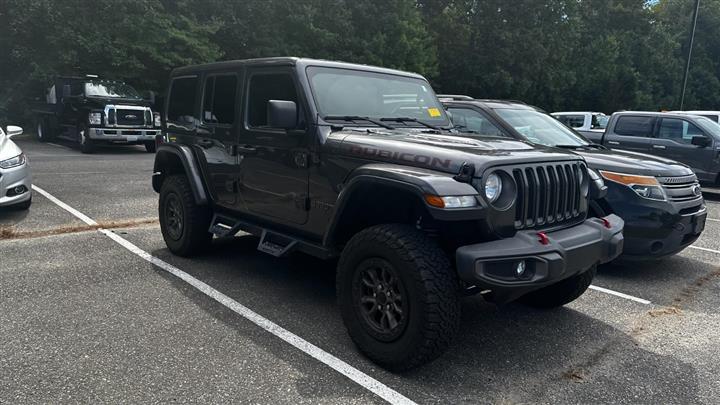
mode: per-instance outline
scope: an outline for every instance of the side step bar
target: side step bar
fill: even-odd
[[[215,213],[212,219],[209,232],[220,238],[232,237],[240,231],[243,231],[261,237],[257,249],[262,252],[269,254],[275,257],[282,257],[294,251],[300,251],[322,259],[326,259],[337,256],[337,252],[316,243],[300,240],[287,235],[263,228],[253,224],[220,214]]]

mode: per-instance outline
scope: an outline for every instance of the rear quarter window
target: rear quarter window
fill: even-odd
[[[619,117],[615,126],[614,132],[619,135],[643,137],[649,137],[652,133],[655,117],[649,116],[622,116]]]

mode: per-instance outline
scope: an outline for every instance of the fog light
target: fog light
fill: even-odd
[[[518,277],[522,277],[526,270],[526,265],[525,261],[520,261],[517,265],[515,270],[517,278]]]

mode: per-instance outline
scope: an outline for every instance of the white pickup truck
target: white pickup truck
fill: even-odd
[[[601,112],[554,112],[551,115],[567,126],[574,129],[582,134],[588,132],[601,134],[606,128],[609,118],[608,116]]]

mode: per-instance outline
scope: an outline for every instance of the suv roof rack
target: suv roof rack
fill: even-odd
[[[443,94],[439,94],[436,96],[440,99],[451,101],[467,101],[474,100],[474,98],[470,96],[466,95],[461,95]]]

